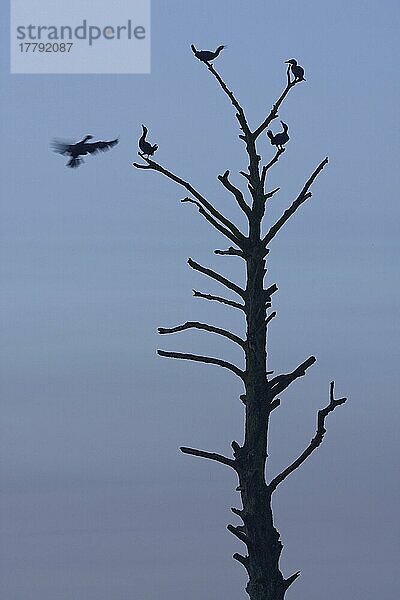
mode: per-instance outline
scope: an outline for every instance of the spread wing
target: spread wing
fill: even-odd
[[[65,155],[69,154],[74,144],[71,140],[54,139],[51,143],[51,148],[52,146],[53,151],[63,155]]]
[[[99,152],[104,152],[110,149],[114,146],[119,143],[119,138],[109,141],[100,141],[92,143],[86,143],[82,146],[86,153],[91,154],[95,154]]]

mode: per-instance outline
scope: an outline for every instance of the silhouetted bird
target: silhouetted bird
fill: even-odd
[[[217,58],[220,53],[225,47],[224,45],[220,45],[216,50],[215,52],[204,50],[196,50],[196,49],[193,43],[191,46],[191,48],[194,54],[200,61],[205,62],[209,62]]]
[[[52,145],[53,150],[58,153],[63,155],[67,155],[71,157],[66,166],[72,168],[76,168],[85,161],[79,157],[88,154],[96,154],[99,152],[105,152],[120,142],[118,138],[110,141],[100,141],[91,143],[87,143],[89,139],[93,139],[93,135],[86,135],[80,142],[73,144],[57,139],[53,140]]]
[[[296,81],[305,81],[304,74],[304,68],[299,65],[298,65],[296,60],[295,59],[291,59],[287,61],[285,61],[285,63],[290,64],[290,69]]]
[[[274,135],[271,130],[268,130],[267,133],[268,137],[270,138],[271,144],[276,146],[279,150],[283,150],[283,145],[287,143],[290,139],[288,133],[287,134],[288,129],[288,125],[286,124],[282,121],[280,121],[282,125],[283,129],[283,131],[278,133]]]
[[[146,138],[148,131],[148,130],[143,124],[142,126],[143,131],[142,135],[139,140],[138,144],[140,149],[142,153],[148,157],[153,155],[157,150],[158,148],[158,144],[152,145],[147,141],[146,142]]]

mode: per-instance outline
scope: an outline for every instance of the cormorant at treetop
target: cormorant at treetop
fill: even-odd
[[[215,52],[210,51],[206,50],[196,50],[194,44],[191,44],[191,48],[194,54],[200,61],[205,62],[209,62],[217,58],[220,53],[225,47],[224,45],[220,45],[216,50]]]
[[[138,144],[140,149],[142,153],[148,157],[152,155],[156,152],[158,148],[158,144],[152,145],[147,141],[146,142],[146,138],[148,131],[147,126],[146,128],[143,124],[142,126],[143,131],[142,135],[139,140]]]
[[[85,161],[79,157],[88,154],[96,154],[99,152],[105,152],[120,142],[118,138],[110,141],[100,141],[91,143],[87,143],[88,139],[93,139],[93,135],[86,135],[80,142],[73,144],[57,139],[53,140],[52,145],[53,150],[58,153],[64,155],[69,155],[71,158],[65,166],[72,168],[76,168]]]
[[[295,79],[295,81],[305,81],[304,74],[304,68],[299,65],[295,59],[291,59],[287,61],[285,61],[285,63],[290,64],[290,69]]]
[[[288,133],[287,134],[288,129],[288,125],[286,124],[282,121],[280,121],[282,125],[283,129],[283,131],[278,133],[274,135],[271,130],[268,130],[267,133],[268,137],[270,138],[271,144],[276,146],[279,150],[283,150],[283,145],[287,143],[290,139]]]

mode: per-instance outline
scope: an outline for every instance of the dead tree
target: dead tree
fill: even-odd
[[[330,385],[329,402],[318,412],[315,435],[302,453],[288,466],[270,481],[266,481],[267,444],[270,415],[280,404],[280,396],[295,380],[305,375],[307,370],[317,359],[311,355],[292,371],[271,377],[267,369],[267,327],[277,313],[271,312],[272,296],[278,289],[275,283],[265,286],[266,260],[271,242],[297,210],[312,196],[311,186],[329,161],[325,157],[314,170],[294,200],[277,221],[270,226],[266,234],[262,235],[262,225],[267,203],[279,189],[267,190],[268,173],[286,150],[278,148],[273,158],[264,164],[256,147],[261,135],[278,115],[278,111],[290,91],[300,82],[292,78],[288,68],[286,86],[266,117],[254,130],[250,127],[244,109],[212,64],[205,62],[206,67],[232,105],[241,131],[239,137],[244,143],[248,162],[246,171],[241,171],[248,191],[248,199],[239,187],[233,183],[228,169],[218,178],[223,187],[230,192],[248,221],[248,233],[244,233],[191,184],[141,152],[142,163],[133,163],[136,168],[159,172],[185,189],[188,195],[183,201],[193,204],[202,216],[232,244],[227,250],[215,250],[216,254],[240,257],[246,264],[246,284],[244,289],[221,274],[190,259],[188,263],[191,268],[218,282],[240,299],[234,300],[193,290],[194,296],[223,304],[241,311],[246,321],[246,335],[244,340],[233,332],[205,323],[191,321],[175,327],[158,329],[160,334],[170,334],[189,329],[200,329],[226,338],[242,348],[244,355],[244,369],[219,358],[186,353],[158,350],[160,356],[211,364],[227,369],[241,379],[245,392],[239,397],[245,406],[244,443],[232,442],[233,457],[187,447],[180,448],[183,453],[219,462],[233,469],[238,477],[242,508],[231,509],[243,522],[238,526],[229,524],[226,528],[247,546],[246,554],[235,553],[232,557],[244,566],[249,578],[246,589],[251,600],[282,600],[288,588],[299,577],[299,571],[285,578],[281,572],[279,564],[282,547],[279,534],[274,526],[271,502],[273,494],[279,485],[306,460],[321,443],[324,437],[326,416],[347,399],[335,399],[333,381]]]

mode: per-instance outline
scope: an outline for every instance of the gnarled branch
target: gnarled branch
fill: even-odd
[[[161,356],[170,358],[187,360],[197,362],[216,365],[227,369],[231,371],[244,381],[245,372],[235,365],[229,362],[216,358],[206,356],[184,353],[167,351],[161,350],[157,350],[157,354]]]
[[[244,240],[246,238],[235,225],[221,213],[188,182],[179,177],[156,162],[145,156],[143,153],[139,152],[139,156],[144,160],[146,164],[133,163],[133,166],[140,169],[151,169],[161,173],[168,178],[177,183],[189,191],[204,208],[209,211],[213,217],[219,220],[226,227],[240,240]]]
[[[334,380],[330,384],[330,394],[329,392],[330,402],[326,407],[318,411],[317,420],[317,428],[316,433],[309,445],[297,459],[272,480],[268,486],[269,491],[273,492],[277,487],[283,481],[304,462],[321,443],[326,432],[325,425],[325,420],[328,414],[333,411],[336,407],[345,403],[348,398],[344,397],[337,399],[334,398]]]
[[[225,227],[221,224],[209,214],[207,212],[198,201],[192,199],[188,197],[186,197],[181,200],[182,203],[191,203],[197,206],[200,214],[215,228],[221,233],[237,245],[241,245],[241,241],[237,239],[235,235]]]
[[[191,290],[193,291],[193,296],[195,297],[202,298],[207,300],[214,301],[239,309],[243,311],[245,310],[245,305],[228,299],[222,297],[204,293],[195,290]]]
[[[312,194],[309,189],[319,174],[328,162],[327,156],[318,166],[307,181],[297,198],[270,229],[263,240],[264,244],[268,245],[278,232],[294,213]]]
[[[258,187],[259,179],[259,174],[258,165],[261,158],[257,153],[256,149],[255,138],[248,125],[244,110],[231,90],[227,86],[212,64],[206,63],[209,70],[217,80],[222,89],[228,97],[236,110],[236,117],[243,132],[243,135],[239,135],[239,138],[245,141],[247,151],[249,158],[249,172],[253,181],[250,181],[249,189],[253,196],[253,201],[257,198],[253,195],[254,191],[254,186]]]
[[[232,341],[237,344],[244,349],[245,347],[245,342],[243,339],[227,330],[209,325],[204,323],[196,322],[191,322],[189,321],[181,325],[171,328],[158,328],[158,334],[170,334],[191,329],[195,329],[204,330],[224,337]]]
[[[245,291],[240,287],[226,278],[211,269],[204,267],[196,262],[189,258],[187,262],[190,267],[204,274],[217,281],[229,289],[233,291],[243,298],[245,293]]]
[[[196,456],[212,460],[231,467],[236,470],[235,460],[229,458],[224,456],[217,453],[213,453],[205,451],[187,447],[180,447],[181,452],[185,454]]]
[[[290,373],[277,376],[269,381],[268,388],[269,386],[269,395],[270,399],[274,398],[288,387],[294,381],[298,378],[305,375],[307,370],[310,366],[316,362],[316,358],[313,356],[311,356],[297,367],[295,370]]]

